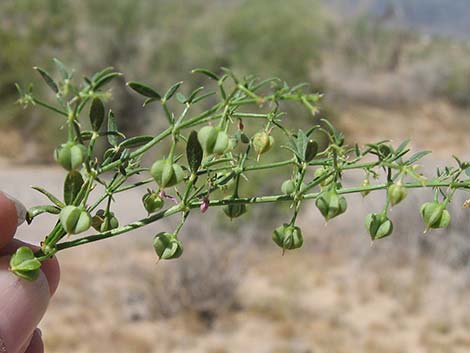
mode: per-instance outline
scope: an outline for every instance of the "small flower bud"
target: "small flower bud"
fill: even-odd
[[[200,210],[203,214],[204,213],[208,210],[209,206],[209,199],[208,197],[204,197],[200,206]]]
[[[362,187],[366,187],[370,186],[370,182],[369,179],[364,179],[362,183],[361,184]],[[364,198],[365,197],[371,192],[369,190],[365,190],[361,192],[361,194]]]

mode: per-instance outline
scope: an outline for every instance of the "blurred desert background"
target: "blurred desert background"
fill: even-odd
[[[63,280],[41,325],[47,352],[242,353],[457,353],[470,352],[470,213],[461,206],[470,196],[460,192],[451,206],[453,218],[451,228],[424,235],[418,207],[431,196],[425,192],[414,192],[390,214],[397,228],[393,236],[372,245],[362,223],[366,214],[382,206],[380,195],[349,197],[350,211],[326,225],[313,203],[305,205],[299,218],[305,240],[304,248],[282,255],[270,238],[286,208],[259,205],[241,220],[230,222],[216,210],[190,218],[182,233],[185,254],[180,260],[157,263],[151,244],[154,233],[172,228],[177,220],[170,219],[117,238],[59,253]],[[452,163],[452,154],[470,160],[470,4],[465,0],[286,0],[151,0],[131,1],[1,0],[0,11],[0,188],[20,199],[29,207],[44,203],[44,198],[29,187],[38,184],[60,195],[65,172],[52,164],[52,151],[64,138],[60,119],[40,109],[23,110],[16,102],[15,82],[43,87],[32,67],[36,65],[52,70],[51,57],[57,57],[83,75],[111,65],[125,74],[123,80],[140,80],[165,89],[180,79],[195,87],[204,83],[189,74],[193,67],[206,67],[218,73],[223,65],[242,73],[255,73],[263,77],[277,75],[292,84],[306,82],[325,95],[319,117],[328,117],[346,136],[348,142],[362,144],[388,138],[396,145],[409,137],[415,150],[430,149],[435,153],[423,161],[423,169],[433,174],[435,167]],[[112,105],[126,134],[154,133],[163,127],[159,111],[141,108],[141,101],[118,85],[113,86]],[[116,211],[122,225],[146,215],[140,201],[145,188],[119,196]],[[38,243],[53,225],[53,217],[44,216],[18,229],[18,238]],[[268,181],[254,180],[265,194],[275,192],[284,178],[270,176]],[[288,110],[289,126],[312,124],[307,113]],[[344,184],[361,182],[360,176],[350,175]]]

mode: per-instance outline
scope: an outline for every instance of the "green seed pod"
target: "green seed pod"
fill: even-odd
[[[402,201],[406,198],[407,194],[407,189],[400,183],[396,183],[398,184],[393,184],[388,187],[388,197],[392,206],[394,206]]]
[[[223,207],[224,212],[230,219],[237,218],[241,216],[246,213],[247,209],[245,204],[241,204],[236,203],[238,204],[230,204]]]
[[[87,151],[85,145],[69,142],[61,145],[55,150],[54,156],[55,160],[64,168],[69,171],[78,169],[85,160]]]
[[[223,131],[218,131],[216,142],[213,148],[213,153],[216,154],[222,154],[226,152],[229,147],[230,141],[230,140],[227,134]]]
[[[272,238],[275,243],[280,247],[285,250],[291,250],[299,248],[303,245],[303,238],[302,233],[300,228],[296,226],[287,224],[283,224],[283,225],[277,228],[274,232]]]
[[[30,281],[34,281],[39,277],[40,273],[41,262],[36,258],[31,248],[23,246],[17,249],[15,253],[11,256],[10,263],[10,270],[18,276],[22,278]]]
[[[179,258],[183,252],[183,248],[182,244],[176,237],[173,233],[162,232],[155,235],[153,243],[154,249],[159,259],[163,259],[166,260]]]
[[[441,228],[445,228],[449,226],[451,219],[450,213],[446,210],[444,205],[435,201],[429,202],[422,205],[420,211],[424,222],[427,228],[428,229],[432,228],[433,229]]]
[[[152,176],[162,189],[166,187],[170,187],[175,185],[181,182],[184,178],[184,172],[182,168],[178,164],[174,163],[167,159],[159,160],[154,163],[151,168],[150,173]]]
[[[96,231],[103,232],[109,231],[115,229],[119,227],[119,223],[113,212],[109,212],[107,215],[105,211],[101,209],[97,211],[96,215],[92,217],[91,224],[92,226]]]
[[[148,192],[143,196],[142,200],[144,207],[149,214],[155,212],[159,210],[163,207],[164,203],[164,201],[157,192]]]
[[[335,189],[331,189],[331,190],[323,192],[316,200],[316,206],[320,211],[327,221],[344,213],[347,209],[347,202],[343,195],[338,195]]]
[[[275,141],[274,142],[274,138],[264,131],[262,131],[255,134],[252,141],[255,152],[259,155],[265,153],[270,150]]]
[[[204,126],[198,133],[198,140],[202,147],[205,154],[208,155],[215,153],[216,154],[224,154],[229,147],[230,140],[227,134],[223,131],[217,128],[210,126]]]
[[[59,218],[62,226],[67,233],[72,234],[76,234],[81,233],[86,231],[90,228],[91,224],[91,218],[89,214],[85,211],[78,207],[69,205],[63,208],[60,214]]]
[[[200,129],[197,135],[199,143],[201,144],[201,146],[206,154],[212,154],[214,147],[216,143],[218,132],[216,128],[212,126],[204,126],[204,127]]]
[[[314,176],[315,179],[320,178],[324,176],[331,171],[323,167],[320,167],[315,171]],[[331,175],[320,183],[320,184],[321,187],[325,187],[332,183],[334,180],[334,175]]]
[[[365,225],[372,239],[372,240],[376,240],[381,239],[388,236],[392,234],[393,230],[393,224],[386,214],[382,213],[381,214],[371,213],[366,218]]]
[[[288,180],[286,180],[282,183],[281,188],[282,193],[289,195],[293,193],[295,190],[295,186],[294,182],[290,179]]]

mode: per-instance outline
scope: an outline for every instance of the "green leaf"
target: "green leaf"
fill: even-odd
[[[143,107],[147,106],[148,104],[161,100],[158,98],[159,99],[155,98],[148,98],[144,101],[143,106]]]
[[[407,140],[403,141],[399,146],[395,152],[398,155],[400,155],[406,148],[409,143],[409,142],[408,138]]]
[[[177,101],[181,103],[181,104],[185,104],[187,101],[187,99],[184,94],[183,94],[179,92],[178,93],[177,91],[176,96]]]
[[[163,99],[166,101],[167,101],[172,98],[175,93],[176,93],[179,88],[183,83],[183,81],[179,81],[181,82],[178,82],[171,87],[170,88],[165,94]]]
[[[204,94],[193,99],[191,103],[194,104],[195,104],[207,98],[216,94],[215,92],[209,92],[205,94]]]
[[[58,87],[54,80],[53,80],[51,76],[48,72],[43,69],[39,67],[34,67],[35,70],[39,72],[39,73],[42,77],[46,83],[54,92],[54,93],[58,93],[59,91]]]
[[[197,132],[193,130],[190,134],[187,142],[186,151],[187,158],[190,169],[194,173],[197,171],[201,164],[203,157],[203,150],[198,140],[197,136]]]
[[[142,135],[144,136],[140,136],[132,137],[123,141],[119,144],[119,147],[126,148],[134,148],[142,146],[153,140],[154,137],[149,135]]]
[[[219,81],[219,77],[214,73],[211,71],[207,69],[201,68],[197,68],[190,71],[193,73],[200,73],[205,75],[216,81]]]
[[[99,89],[103,86],[108,83],[115,78],[118,77],[122,76],[122,73],[117,72],[113,72],[99,78],[98,80],[94,82],[94,87],[93,85],[94,90],[98,90]]]
[[[299,130],[297,134],[296,143],[295,141],[297,153],[300,157],[302,161],[305,161],[305,155],[307,148],[307,147],[309,140],[307,136],[304,131],[300,130]]]
[[[92,76],[91,81],[95,82],[99,80],[103,77],[113,72],[114,72],[114,67],[108,67],[96,73]]]
[[[304,155],[304,160],[307,162],[309,162],[314,159],[317,154],[318,150],[318,144],[317,142],[313,140],[309,140],[307,144],[306,149]]]
[[[50,201],[60,208],[63,208],[65,205],[56,197],[52,194],[46,190],[38,186],[32,186],[32,190],[33,189],[41,193],[47,197]]]
[[[187,100],[188,103],[192,103],[195,98],[199,92],[201,92],[204,88],[205,87],[200,87],[196,89],[191,93],[191,94]]]
[[[14,273],[20,277],[30,281],[34,280],[38,278],[40,273],[41,262],[35,257],[33,251],[29,248],[24,246],[19,248],[12,256],[10,260],[10,270]]]
[[[127,87],[128,86],[135,91],[141,95],[156,100],[160,100],[161,98],[160,94],[150,87],[144,84],[139,82],[132,81],[127,83]]]
[[[108,116],[108,142],[113,146],[117,146],[118,142],[117,136],[113,133],[118,133],[118,129],[116,120],[113,112],[110,109]]]
[[[82,175],[77,171],[70,171],[66,177],[64,184],[64,201],[66,205],[71,205],[80,191],[84,183]]]
[[[71,78],[71,74],[68,71],[65,66],[59,59],[55,58],[53,58],[53,61],[56,66],[64,79],[69,79]]]
[[[90,107],[89,117],[90,119],[91,125],[94,131],[99,131],[104,121],[105,117],[105,109],[104,105],[100,99],[98,98],[94,98]]]
[[[27,224],[31,224],[34,218],[39,215],[44,213],[55,214],[59,214],[61,209],[59,207],[50,205],[44,205],[40,206],[36,206],[31,208],[27,211],[26,217]]]
[[[431,151],[421,151],[416,153],[407,161],[406,162],[407,165],[411,165],[413,164],[427,155],[431,153]]]

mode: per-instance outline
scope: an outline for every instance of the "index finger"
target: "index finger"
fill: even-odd
[[[17,229],[17,225],[23,222],[26,213],[26,209],[21,203],[5,193],[0,192],[0,248],[4,247],[7,244],[11,241]]]

